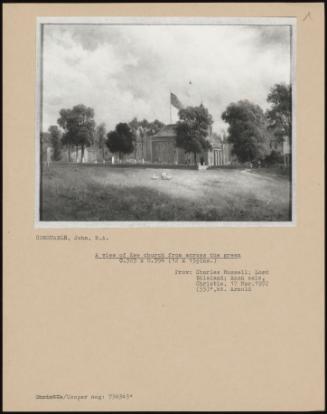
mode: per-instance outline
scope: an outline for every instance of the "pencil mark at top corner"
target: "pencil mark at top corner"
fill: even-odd
[[[311,16],[311,12],[309,11],[302,20],[303,22],[307,20],[308,19],[313,20]]]

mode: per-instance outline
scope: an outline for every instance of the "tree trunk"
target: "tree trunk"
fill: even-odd
[[[197,153],[196,155],[196,152],[194,152],[194,160],[195,166],[197,164],[196,157]]]
[[[71,162],[71,145],[68,145],[68,161]]]
[[[103,162],[105,159],[105,149],[103,145],[102,150]]]

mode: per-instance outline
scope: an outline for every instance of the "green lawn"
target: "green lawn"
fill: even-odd
[[[199,171],[195,170],[170,170],[131,168],[112,168],[101,166],[52,164],[48,169],[44,168],[41,181],[41,220],[46,221],[290,221],[290,182],[288,178],[264,171],[261,175],[260,170],[253,171],[234,169],[220,169]],[[152,180],[153,174],[159,175],[164,171],[172,176],[172,180]]]

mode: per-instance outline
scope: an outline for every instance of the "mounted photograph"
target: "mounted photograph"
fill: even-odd
[[[40,227],[227,226],[281,226],[294,224],[295,196],[295,98],[295,20],[291,18],[117,18],[102,17],[78,18],[53,18],[38,18],[36,138],[36,226]]]

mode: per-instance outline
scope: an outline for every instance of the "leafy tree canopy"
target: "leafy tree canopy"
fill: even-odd
[[[93,143],[95,128],[94,113],[93,109],[82,104],[74,106],[72,109],[60,109],[60,117],[57,122],[59,126],[63,127],[64,132],[62,141],[64,145],[74,145],[82,147],[82,150],[85,146],[89,146]]]
[[[134,119],[128,123],[130,124],[128,124],[132,130],[136,133],[137,131],[141,131],[143,134],[152,135],[156,134],[164,125],[165,124],[158,120],[157,119],[151,122],[144,119],[141,121],[137,120],[137,118],[132,118]]]
[[[106,128],[104,123],[102,123],[96,127],[95,133],[95,137],[94,142],[95,140],[95,145],[101,150],[102,154],[102,159],[105,160],[105,155],[106,139]]]
[[[106,130],[105,125],[103,122],[96,127],[95,134],[95,142],[98,147],[102,149],[105,144],[106,138]]]
[[[210,149],[211,145],[207,138],[210,133],[213,120],[208,110],[202,105],[195,107],[189,107],[179,110],[179,120],[176,125],[176,146],[185,150],[186,153],[193,153],[196,161],[196,154],[200,153],[205,150]]]
[[[118,123],[114,131],[110,131],[107,135],[107,139],[106,144],[111,153],[118,153],[120,158],[122,154],[127,154],[132,153],[134,149],[135,135],[127,123]]]
[[[292,90],[291,85],[281,83],[273,86],[270,91],[267,98],[267,102],[271,104],[270,109],[267,110],[266,114],[268,122],[268,126],[275,136],[283,141],[285,136],[291,140],[292,122]]]
[[[242,100],[236,103],[231,103],[223,113],[222,118],[225,122],[229,124],[228,133],[228,141],[233,144],[232,151],[241,162],[253,161],[261,159],[265,156],[268,150],[268,138],[266,120],[264,113],[260,106],[252,103],[247,100]]]
[[[59,161],[61,158],[61,133],[57,125],[51,125],[48,130],[50,135],[50,143],[53,150],[52,155],[52,160],[55,161]]]

